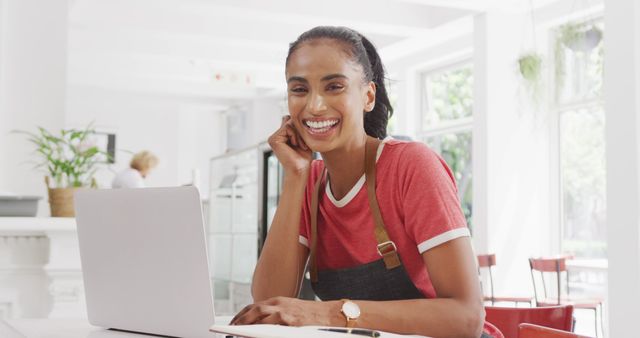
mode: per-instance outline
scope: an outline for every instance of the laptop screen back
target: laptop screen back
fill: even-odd
[[[212,337],[207,328],[214,323],[213,302],[201,205],[198,191],[192,186],[171,188],[92,190],[78,191],[75,196],[77,226],[89,322],[95,326],[163,335],[186,337]]]

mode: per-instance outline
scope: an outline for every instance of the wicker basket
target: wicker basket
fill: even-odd
[[[75,191],[82,188],[51,188],[49,184],[49,180],[46,176],[45,181],[47,185],[50,208],[52,217],[75,217],[74,202],[74,198],[73,198]]]

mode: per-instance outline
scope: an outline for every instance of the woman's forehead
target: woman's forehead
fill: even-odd
[[[347,51],[347,44],[331,39],[315,39],[307,42],[304,42],[293,52],[289,58],[286,70],[287,77],[292,76],[318,75],[320,73],[342,73],[346,75],[356,73],[362,73],[362,68]]]

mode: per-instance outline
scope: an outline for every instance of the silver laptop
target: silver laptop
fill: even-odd
[[[169,188],[120,189],[110,190],[82,190],[75,194],[76,219],[89,322],[95,326],[145,333],[182,337],[213,337],[207,328],[214,323],[213,302],[201,205],[198,190],[192,186]]]

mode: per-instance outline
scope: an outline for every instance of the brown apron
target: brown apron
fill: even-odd
[[[335,270],[326,270],[318,271],[316,261],[317,243],[318,239],[317,230],[318,204],[323,190],[321,186],[327,174],[326,167],[315,183],[311,204],[311,225],[310,264],[311,286],[318,297],[324,301],[341,299],[382,301],[426,298],[423,293],[419,291],[411,280],[402,263],[395,244],[389,237],[385,228],[375,193],[376,169],[376,154],[380,140],[371,137],[367,137],[365,152],[365,177],[370,208],[375,222],[374,234],[377,241],[377,249],[381,258],[373,262],[354,267]],[[480,338],[493,338],[488,332],[483,332]]]
[[[365,174],[369,203],[375,225],[374,234],[377,241],[377,250],[381,257],[380,259],[370,263],[345,269],[318,271],[316,262],[317,242],[318,238],[317,231],[318,203],[323,191],[321,187],[327,172],[325,168],[315,183],[311,204],[310,270],[312,287],[317,296],[323,300],[349,299],[358,300],[393,300],[426,298],[414,285],[402,264],[395,243],[390,240],[384,225],[375,192],[376,164],[376,154],[380,140],[367,136],[365,151]]]

